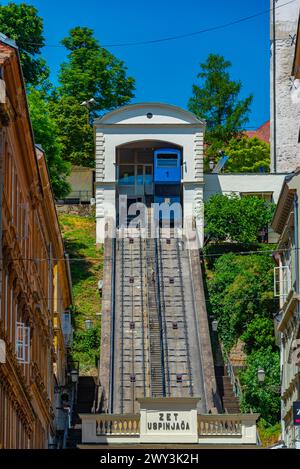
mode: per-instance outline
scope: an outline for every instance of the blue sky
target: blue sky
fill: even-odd
[[[148,101],[159,101],[177,105],[186,108],[199,68],[199,63],[204,61],[209,53],[219,53],[232,62],[232,78],[241,80],[243,84],[242,96],[254,93],[254,100],[248,128],[259,126],[269,118],[269,62],[270,58],[269,35],[269,13],[230,27],[188,38],[155,44],[126,47],[107,47],[110,51],[125,62],[128,68],[128,73],[136,79],[135,102]],[[61,38],[66,36],[70,28],[78,25],[91,27],[100,43],[107,44],[148,40],[187,33],[222,24],[269,9],[269,0],[219,0],[211,1],[205,0],[116,0],[112,1],[96,0],[23,0],[23,2],[36,6],[44,21],[45,34],[47,47],[43,48],[43,54],[51,69],[51,77],[54,84],[59,65],[65,58],[65,50],[61,47],[51,47],[58,44]],[[10,2],[1,0],[2,5]]]

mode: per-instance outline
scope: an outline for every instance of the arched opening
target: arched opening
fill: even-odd
[[[118,213],[119,201],[120,196],[127,195],[127,211],[129,211],[131,204],[141,202],[149,207],[154,203],[171,205],[175,203],[180,203],[182,207],[182,189],[181,185],[183,160],[183,151],[182,147],[171,142],[159,140],[141,140],[131,142],[121,145],[116,148],[116,204]]]

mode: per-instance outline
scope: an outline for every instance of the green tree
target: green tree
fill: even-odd
[[[75,330],[74,334],[72,356],[74,360],[79,360],[81,369],[95,368],[96,364],[96,360],[99,358],[100,346],[100,326],[94,326],[86,330]]]
[[[240,372],[240,379],[243,390],[243,395],[240,409],[244,412],[258,412],[268,425],[274,425],[280,419],[280,399],[279,395],[280,377],[280,360],[278,351],[273,351],[270,347],[253,352],[247,358],[245,371]],[[263,367],[266,375],[263,383],[258,382],[257,371]]]
[[[262,199],[257,197],[239,197],[235,195],[228,196],[220,194],[216,194],[211,196],[204,206],[205,220],[205,235],[210,241],[219,242],[227,241],[243,243],[252,243],[257,241],[259,231],[270,224],[274,211],[274,204],[269,203]]]
[[[231,66],[231,62],[227,61],[222,55],[210,54],[205,63],[200,64],[200,71],[197,77],[200,81],[200,85],[194,84],[192,90],[192,96],[188,103],[189,110],[199,117],[207,121],[205,140],[208,145],[206,152],[206,156],[218,157],[218,150],[223,150],[226,144],[234,137],[240,134],[248,120],[248,116],[253,97],[251,95],[242,100],[239,96],[242,86],[241,81],[232,81],[228,70]]]
[[[225,148],[225,154],[230,157],[225,166],[225,172],[238,172],[240,173],[245,172],[258,172],[260,171],[269,172],[270,162],[270,146],[268,143],[261,140],[256,137],[250,138],[244,137],[242,138],[235,138],[230,140]]]
[[[271,341],[266,345],[275,344],[269,336],[270,331],[262,319],[271,320],[275,307],[273,296],[273,261],[268,254],[250,254],[243,256],[232,253],[221,255],[215,262],[213,274],[208,281],[209,300],[212,313],[218,320],[218,335],[228,351],[244,333],[247,341],[248,349],[258,349],[261,342],[253,343],[253,339],[257,340],[260,333]]]
[[[90,111],[91,117],[103,112],[107,111],[128,103],[133,98],[134,84],[134,79],[127,75],[127,70],[124,63],[100,45],[93,35],[93,30],[86,27],[76,27],[71,29],[69,35],[61,41],[68,51],[67,61],[62,64],[59,73],[59,80],[58,93],[53,105],[53,114],[59,125],[60,136],[64,146],[63,154],[66,159],[75,164],[94,166],[93,141],[93,131],[87,124],[88,120],[88,110],[79,106],[82,102],[93,98],[95,101]],[[76,118],[80,119],[78,123],[74,122]]]
[[[64,160],[68,161],[74,165],[94,167],[94,144],[93,133],[90,125],[87,121],[87,109],[80,105],[77,99],[71,96],[63,96],[51,105],[51,113],[56,123],[61,144],[62,144],[61,153]]]
[[[269,317],[263,317],[257,316],[249,323],[248,323],[245,330],[241,336],[241,340],[245,343],[245,349],[247,353],[251,353],[254,350],[262,350],[268,347],[272,348],[273,350],[276,348],[274,332],[274,321]]]
[[[35,143],[40,144],[45,152],[47,162],[53,191],[56,198],[64,197],[70,191],[70,187],[66,180],[67,177],[70,171],[70,164],[62,159],[62,151],[63,147],[58,136],[58,130],[57,125],[50,112],[51,104],[45,98],[41,91],[31,88],[28,97],[28,101],[31,121],[34,133]]]
[[[15,40],[19,48],[20,58],[24,77],[26,84],[39,85],[49,77],[49,70],[44,59],[40,56],[40,49],[44,46],[43,25],[43,20],[38,15],[37,9],[33,6],[24,3],[18,4],[11,2],[5,6],[0,6],[0,31],[10,38]]]

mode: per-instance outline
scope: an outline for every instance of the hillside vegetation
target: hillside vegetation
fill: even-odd
[[[256,197],[244,197],[216,195],[211,197],[205,205],[206,235],[206,246],[204,250],[205,268],[208,313],[218,321],[218,338],[226,361],[238,343],[242,344],[245,357],[243,369],[236,372],[241,388],[240,404],[242,412],[256,412],[260,414],[259,428],[264,442],[277,436],[280,416],[280,399],[278,391],[280,382],[279,349],[275,339],[273,318],[278,308],[273,291],[273,272],[272,245],[261,243],[260,234],[270,223],[274,208],[272,204]],[[259,383],[256,372],[262,368],[265,372],[265,382]]]
[[[99,357],[100,346],[101,310],[101,300],[98,289],[98,281],[102,278],[103,264],[103,249],[96,249],[95,242],[95,218],[92,216],[86,217],[70,214],[60,214],[59,218],[65,244],[66,252],[69,254],[73,287],[73,299],[74,303],[73,324],[74,328],[73,359],[79,360],[81,373],[89,374],[95,372],[96,362]],[[86,330],[85,321],[92,320],[92,327]]]

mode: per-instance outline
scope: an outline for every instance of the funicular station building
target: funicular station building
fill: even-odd
[[[170,202],[181,202],[186,224],[193,216],[193,210],[197,210],[203,199],[203,137],[205,124],[189,112],[170,105],[156,104],[137,104],[124,107],[110,113],[95,121],[96,155],[96,173],[97,243],[103,243],[105,236],[105,225],[110,218],[117,220],[119,215],[120,197],[127,195],[128,209],[132,203],[141,202],[149,207],[151,203],[164,201],[166,199]]]
[[[223,445],[256,447],[256,414],[241,414],[238,405],[233,409],[226,408],[226,403],[218,393],[210,335],[211,326],[207,317],[199,251],[203,243],[203,208],[204,188],[203,165],[203,139],[205,123],[189,112],[174,106],[157,103],[145,103],[126,106],[111,112],[94,121],[96,148],[96,204],[97,244],[104,244],[105,255],[102,294],[101,346],[99,372],[99,399],[94,413],[80,415],[82,422],[82,443],[79,448],[123,447],[138,448],[151,445]],[[166,226],[167,218],[164,211],[157,210],[156,204],[176,205],[170,216],[170,226]],[[142,212],[145,216],[146,224],[134,217]],[[151,229],[153,219],[155,230]]]

